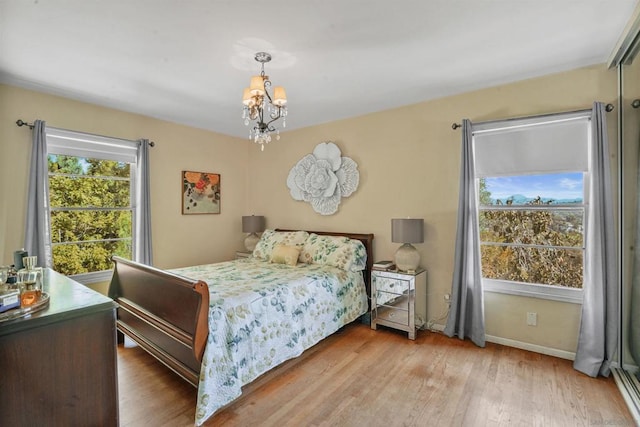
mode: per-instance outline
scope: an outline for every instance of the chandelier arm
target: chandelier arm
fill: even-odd
[[[277,107],[277,114],[276,116],[272,115],[270,115],[271,120],[267,123],[265,124],[269,125],[275,121],[276,121],[283,117],[283,116],[281,113],[281,107]]]
[[[271,81],[267,79],[264,79],[264,90],[265,94],[268,99],[270,104],[274,103],[273,102],[271,97],[267,89],[271,87]]]
[[[270,124],[274,121],[273,120],[266,123],[264,122],[256,122],[253,128],[254,132],[256,131],[260,131],[262,132],[267,131],[272,132],[276,131],[276,128]]]

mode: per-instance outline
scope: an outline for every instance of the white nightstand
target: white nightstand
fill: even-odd
[[[236,259],[248,258],[252,256],[252,252],[242,251],[236,251]]]
[[[372,280],[371,287],[372,301],[371,328],[375,330],[379,324],[408,332],[409,339],[415,340],[416,328],[422,327],[426,322],[426,270],[420,268],[414,273],[372,270]]]

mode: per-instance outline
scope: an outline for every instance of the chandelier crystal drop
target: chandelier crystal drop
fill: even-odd
[[[275,133],[275,139],[279,140],[280,136],[279,132],[272,123],[282,118],[282,128],[286,127],[287,105],[287,101],[285,89],[281,86],[274,86],[272,93],[270,93],[271,83],[269,76],[265,75],[264,64],[271,61],[272,58],[270,54],[265,52],[259,52],[255,54],[255,60],[261,64],[261,71],[260,75],[252,76],[249,87],[244,89],[243,98],[243,110],[242,117],[245,125],[248,126],[253,122],[249,132],[249,139],[260,145],[263,152],[264,146],[272,140],[271,133]]]

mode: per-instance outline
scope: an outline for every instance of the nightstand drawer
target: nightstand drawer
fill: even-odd
[[[409,291],[410,287],[410,280],[394,278],[390,277],[382,277],[374,275],[373,279],[376,283],[375,284],[376,290],[380,292],[384,292],[396,294],[405,294]]]
[[[398,325],[407,326],[410,324],[409,313],[408,311],[399,308],[387,306],[378,306],[375,310],[374,315],[377,321],[381,321],[392,322]]]
[[[401,309],[408,311],[409,303],[409,294],[399,295],[395,294],[386,292],[378,291],[376,294],[376,306],[388,306]]]

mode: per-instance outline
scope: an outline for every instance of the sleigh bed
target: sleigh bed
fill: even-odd
[[[188,267],[167,271],[114,257],[115,268],[108,294],[118,303],[117,324],[119,335],[124,334],[199,390],[195,424],[201,424],[217,410],[240,395],[242,387],[275,366],[300,355],[303,351],[369,311],[373,234],[266,230],[251,258],[200,266]],[[292,262],[292,253],[298,262]]]

